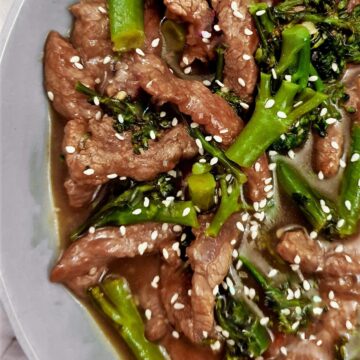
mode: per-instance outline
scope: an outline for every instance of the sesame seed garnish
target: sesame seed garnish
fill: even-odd
[[[245,110],[249,109],[250,106],[246,103],[244,102],[240,102],[240,106],[245,109],[247,109]]]
[[[132,211],[133,216],[134,215],[140,215],[142,211],[143,210],[139,208]]]
[[[259,10],[255,13],[257,17],[258,16],[261,16],[265,14],[266,12],[266,10]]]
[[[309,235],[311,239],[316,239],[318,235],[319,234],[315,231],[311,231]]]
[[[182,227],[180,225],[176,225],[173,227],[173,231],[177,232],[181,232],[182,231]]]
[[[95,232],[95,228],[96,227],[92,226],[88,229],[88,231],[90,234],[94,234]]]
[[[251,56],[247,54],[243,54],[242,56],[243,60],[247,61],[251,59]]]
[[[156,139],[156,135],[154,130],[150,130],[149,135],[152,140],[155,140]]]
[[[141,243],[138,247],[138,251],[140,255],[143,255],[144,253],[148,247],[148,243],[146,242]]]
[[[331,67],[334,72],[338,72],[339,70],[338,64],[336,63],[332,63]]]
[[[291,325],[293,326],[291,326],[293,330],[296,330],[300,324],[299,320],[298,322],[297,320],[296,322]]]
[[[234,12],[233,10],[233,14],[236,18],[243,19],[244,19],[244,16],[240,11],[236,10]]]
[[[294,263],[298,265],[300,264],[301,260],[300,256],[297,254],[294,259]]]
[[[328,296],[329,300],[333,300],[335,297],[335,295],[333,291],[331,291],[333,290],[329,291]]]
[[[76,150],[74,146],[66,146],[65,149],[68,154],[72,154],[75,153]]]
[[[272,76],[276,81],[277,78],[277,74],[274,68],[271,69]]]
[[[319,348],[322,344],[323,343],[321,339],[319,339],[316,343],[316,344]]]
[[[235,249],[234,249],[232,253],[232,256],[235,258],[237,258],[239,255],[238,251]]]
[[[340,308],[338,303],[335,301],[330,301],[330,307],[332,307],[334,309],[339,309]]]
[[[145,54],[140,48],[136,48],[136,50],[135,50],[137,54],[141,56],[145,56]]]
[[[264,106],[266,110],[267,109],[268,109],[273,107],[275,103],[275,100],[273,99],[268,99],[265,104]]]
[[[185,75],[186,74],[190,74],[192,70],[191,66],[187,66],[189,67],[185,67],[183,71]]]
[[[308,80],[311,82],[316,82],[318,80],[318,76],[314,75],[312,76],[310,76]]]
[[[101,110],[97,111],[95,115],[95,119],[99,121],[100,120],[102,116],[102,112],[100,111]]]
[[[96,84],[100,84],[101,83],[101,79],[99,78],[97,78],[94,80]]]
[[[221,143],[222,143],[222,138],[220,136],[216,135],[214,135],[213,138],[216,142]]]
[[[180,335],[177,331],[173,330],[175,331],[172,331],[172,335],[175,339],[179,339]]]
[[[221,348],[221,344],[219,340],[216,340],[214,343],[210,344],[211,349],[214,351],[216,351],[220,349]]]
[[[343,219],[339,219],[339,221],[338,221],[336,226],[339,228],[340,228],[345,224],[345,220]]]
[[[50,101],[53,101],[54,99],[54,93],[52,91],[48,91],[47,94],[48,97]]]
[[[191,210],[188,206],[187,208],[184,209],[182,213],[182,217],[183,215],[184,217],[188,215],[189,215],[189,214]]]
[[[152,316],[152,313],[150,309],[146,309],[145,312],[145,316],[147,320],[150,320]]]
[[[160,279],[159,275],[156,275],[153,279],[151,283],[151,286],[154,288],[158,288],[158,284],[160,280]]]
[[[295,157],[295,152],[293,150],[289,150],[288,153],[289,158],[294,159]]]
[[[276,163],[270,163],[269,166],[269,170],[274,171],[276,168]]]
[[[155,231],[152,231],[151,236],[151,240],[154,241],[157,239],[158,235],[158,231],[157,230],[153,230]]]
[[[245,87],[246,85],[246,84],[243,78],[239,77],[238,80],[238,84],[239,82],[240,86]]]
[[[303,287],[305,291],[309,291],[311,287],[309,281],[305,280],[303,282]]]
[[[177,300],[179,296],[179,295],[178,293],[174,293],[170,300],[171,305],[172,304],[176,304],[175,303]]]
[[[346,328],[347,330],[351,330],[353,327],[352,323],[348,320],[346,322]]]
[[[340,253],[344,251],[344,246],[342,244],[338,244],[340,245],[337,245],[334,251],[337,253]]]
[[[331,144],[332,147],[337,150],[338,148],[339,150],[339,146],[337,142],[336,141],[332,141]]]
[[[210,32],[206,31],[201,31],[201,35],[203,38],[210,39],[212,35]]]
[[[212,136],[209,135],[205,137],[205,139],[208,143],[209,142],[212,140]]]
[[[217,284],[213,289],[212,294],[213,292],[214,297],[215,296],[218,294],[219,288]]]
[[[218,163],[218,158],[217,157],[213,157],[210,161],[210,165],[212,165],[212,166]]]
[[[164,258],[167,259],[169,258],[169,255],[167,249],[163,248],[162,253]]]
[[[108,174],[107,177],[109,179],[114,179],[118,177],[119,176],[115,173],[110,173],[112,174]]]
[[[70,59],[71,64],[72,63],[76,63],[80,62],[80,57],[75,55],[76,56],[72,56]]]
[[[268,277],[271,278],[275,277],[278,273],[278,270],[276,269],[271,269],[268,274]]]
[[[265,207],[267,203],[267,199],[262,199],[259,203],[259,208],[261,209]]]
[[[277,114],[278,117],[282,119],[286,119],[287,117],[286,113],[282,111],[278,111]]]
[[[282,346],[280,349],[280,352],[285,356],[287,356],[288,353],[286,347]]]
[[[326,108],[322,108],[320,112],[320,116],[324,116],[328,113],[328,109]]]
[[[222,134],[228,133],[229,130],[225,128],[226,129],[222,129],[218,132]]]
[[[346,206],[347,210],[351,211],[352,207],[352,205],[350,201],[349,200],[345,200],[344,205],[345,203],[345,208]]]
[[[180,303],[175,303],[173,306],[175,310],[181,310],[185,308],[184,304]]]
[[[295,290],[294,295],[295,299],[299,299],[301,296],[301,292],[299,288]],[[301,308],[300,311],[301,313]]]
[[[285,75],[285,79],[286,81],[291,82],[292,80],[292,79],[291,75],[287,75],[289,74]]]
[[[345,168],[346,166],[346,162],[342,159],[341,158],[339,162],[340,166],[340,167]]]
[[[89,176],[94,174],[95,172],[95,170],[91,168],[87,168],[89,169],[86,169],[82,172],[86,175]]]
[[[122,225],[119,227],[119,231],[122,236],[125,236],[126,232],[126,227]]]
[[[75,65],[74,66],[78,69],[80,70],[84,69],[84,67],[81,63],[77,62],[73,64]]]
[[[104,7],[100,6],[97,7],[97,8],[100,13],[105,14],[107,13],[106,9]]]
[[[348,263],[352,263],[352,259],[349,255],[345,254],[344,256],[346,260]]]
[[[97,106],[101,105],[100,104],[100,103],[99,99],[96,95],[93,99],[94,104]]]
[[[115,137],[119,140],[122,141],[126,138],[124,136],[119,133],[115,133]]]
[[[248,28],[245,28],[244,33],[245,35],[249,36],[253,35],[253,31]]]
[[[317,295],[314,295],[312,299],[315,303],[321,303],[322,301],[321,297]]]
[[[230,6],[233,11],[236,11],[238,9],[238,5],[237,5],[236,1],[232,1]]]
[[[219,25],[217,24],[215,24],[213,28],[214,28],[214,30],[218,32],[222,30],[221,29]]]
[[[203,83],[205,86],[210,86],[211,84],[212,83],[208,80],[204,80]]]
[[[329,125],[333,124],[337,122],[337,119],[333,118],[328,118],[327,120],[326,118],[326,123]]]
[[[358,153],[354,153],[351,157],[350,161],[353,162],[357,162],[360,158],[360,154]]]
[[[112,59],[111,56],[107,55],[103,60],[103,64],[107,64],[110,63],[111,59]]]
[[[261,167],[260,163],[258,162],[256,162],[254,166],[256,172],[259,172]]]
[[[320,171],[319,170],[318,175],[319,180],[323,180],[324,179],[324,175],[322,171]]]
[[[152,40],[151,45],[154,49],[155,48],[159,45],[160,41],[160,38],[154,38],[156,39]]]

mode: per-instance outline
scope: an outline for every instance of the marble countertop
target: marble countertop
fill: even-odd
[[[27,360],[27,359],[16,339],[1,302],[1,293],[0,296],[0,360]],[[8,12],[14,0],[1,0],[0,11],[0,32],[1,32]]]

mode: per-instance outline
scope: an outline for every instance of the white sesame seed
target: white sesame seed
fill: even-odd
[[[172,331],[172,335],[175,339],[179,339],[180,335],[177,331],[173,330],[175,331]]]
[[[234,12],[233,10],[233,14],[236,18],[243,19],[244,19],[244,16],[240,11],[236,10]]]
[[[222,134],[228,133],[229,130],[225,128],[226,129],[222,129],[218,132]]]
[[[152,313],[150,309],[146,309],[145,312],[145,316],[147,320],[150,320],[152,316]]]
[[[232,257],[235,258],[237,258],[239,255],[238,251],[235,249],[234,249],[232,253]]]
[[[82,64],[78,62],[74,63],[74,65],[77,69],[82,70],[84,68]]]
[[[47,94],[48,97],[50,101],[53,101],[54,99],[54,93],[52,91],[48,91]]]
[[[277,151],[271,150],[269,152],[269,156],[275,156],[279,153]]]
[[[318,80],[318,76],[314,75],[312,76],[310,76],[308,80],[311,82],[314,82]]]
[[[259,172],[261,167],[260,163],[258,162],[256,162],[254,166],[256,172]]]
[[[271,69],[272,76],[276,81],[277,78],[277,74],[274,68]]]
[[[215,24],[214,27],[213,27],[216,32],[222,31],[221,30],[221,29],[219,25],[217,24]]]
[[[253,31],[248,28],[245,28],[244,33],[245,35],[249,36],[253,35]]]
[[[272,108],[274,106],[275,102],[275,100],[273,99],[268,99],[265,104],[264,107],[267,109]]]
[[[138,247],[138,251],[140,255],[143,255],[144,253],[148,247],[148,243],[146,242],[141,243]]]
[[[294,263],[298,265],[301,263],[301,259],[299,255],[297,254],[294,259]]]
[[[221,143],[222,143],[222,138],[220,136],[216,135],[214,135],[213,138],[216,142]]]
[[[186,217],[185,216],[189,215],[189,214],[191,210],[188,206],[187,208],[184,209],[182,215],[182,216]]]
[[[218,158],[217,157],[213,157],[210,161],[210,165],[212,165],[212,166],[218,163]]]
[[[348,320],[346,322],[346,328],[347,330],[351,330],[353,327],[352,323]]]
[[[162,253],[164,258],[167,259],[169,258],[169,256],[168,252],[166,248],[163,248]]]
[[[141,214],[142,210],[143,209],[137,208],[139,209],[136,209],[133,211],[132,212],[133,215],[137,215]]]
[[[299,101],[292,106],[295,108],[296,108],[303,104],[303,101]]]
[[[311,239],[316,239],[318,235],[319,234],[315,231],[311,231],[309,235]]]
[[[331,144],[332,147],[337,150],[338,148],[339,150],[339,146],[337,142],[336,141],[332,141]]]
[[[75,153],[76,150],[74,146],[66,146],[65,149],[68,154],[72,154]]]
[[[94,174],[95,172],[95,170],[91,168],[87,168],[89,169],[85,169],[83,172],[84,174],[89,176]]]
[[[278,270],[274,269],[271,269],[268,274],[268,277],[271,278],[275,277],[278,273]]]
[[[110,63],[111,59],[112,59],[111,56],[110,57],[109,55],[105,57],[103,61],[103,64],[107,64]]]
[[[153,279],[151,283],[151,285],[153,288],[157,288],[158,286],[158,282],[159,284],[160,279],[159,275],[156,275]]]
[[[208,80],[204,80],[203,83],[205,86],[210,86],[211,84],[212,83]]]
[[[337,119],[333,118],[328,118],[327,120],[326,118],[326,123],[329,125],[333,124],[337,122]]]
[[[345,208],[346,206],[347,210],[351,211],[352,205],[350,201],[349,200],[345,200],[344,205],[345,203]]]
[[[160,38],[154,38],[156,39],[152,40],[151,45],[154,49],[155,48],[159,45],[160,41]]]
[[[331,290],[330,292],[329,290],[328,297],[331,301],[332,300],[335,298],[335,295],[333,291]]]
[[[360,154],[358,153],[354,153],[351,157],[350,161],[353,162],[357,162],[360,158]]]
[[[345,224],[345,220],[343,219],[339,219],[339,221],[338,221],[336,226],[339,228],[340,228]]]
[[[99,12],[103,13],[101,14],[106,14],[107,12],[105,8],[101,6],[97,6],[99,7],[97,8]]]
[[[345,254],[344,256],[346,260],[348,263],[352,263],[352,259],[349,255]]]
[[[110,173],[112,174],[108,174],[107,177],[109,179],[114,179],[118,177],[119,176],[115,173]]]
[[[238,9],[238,5],[236,1],[232,1],[230,6],[233,11],[236,11]]]
[[[88,229],[88,231],[90,234],[94,234],[95,232],[95,228],[96,227],[92,226]]]
[[[346,162],[342,159],[341,158],[339,162],[340,166],[340,167],[345,168],[346,166]]]
[[[314,295],[312,299],[315,303],[321,303],[322,301],[321,297],[317,295]]]
[[[119,140],[121,141],[125,139],[125,137],[119,133],[115,133],[115,137]]]
[[[322,344],[323,343],[321,339],[319,339],[316,343],[316,344],[319,348]]]
[[[174,293],[170,300],[171,305],[172,304],[176,304],[175,303],[177,300],[179,296],[179,295],[178,293]]]
[[[219,289],[218,285],[216,285],[213,290],[214,291],[212,291],[214,296],[216,296],[218,293]]]
[[[173,227],[173,231],[177,232],[181,232],[182,231],[182,227],[180,225],[176,225]]]
[[[276,168],[276,163],[270,163],[269,166],[269,170],[274,171]]]
[[[175,303],[173,306],[175,310],[181,310],[185,308],[184,304],[180,303]]]
[[[187,66],[189,67],[185,67],[183,71],[185,75],[186,74],[190,74],[192,70],[191,66]]]
[[[286,113],[282,111],[278,111],[277,114],[278,117],[282,119],[286,119],[287,117]]]
[[[332,307],[334,309],[339,309],[340,308],[338,303],[335,301],[330,301],[330,307]]]
[[[96,95],[93,100],[95,105],[98,106],[100,105],[100,102],[98,97]]]
[[[292,80],[292,76],[287,74],[286,76],[285,74],[285,80],[289,82],[293,81]]]
[[[299,288],[295,290],[294,295],[295,299],[299,299],[301,296],[301,291]],[[301,309],[299,309],[300,311],[301,314]]]
[[[243,78],[239,77],[238,80],[238,84],[239,82],[240,86],[245,87],[246,85],[246,84]]]
[[[266,10],[259,10],[255,13],[257,17],[258,16],[261,16],[265,14],[266,12]]]
[[[265,207],[267,203],[267,199],[262,199],[259,203],[259,208],[261,209]]]
[[[74,64],[75,63],[81,62],[80,61],[80,57],[75,55],[76,56],[72,56],[70,59],[70,62]]]
[[[293,150],[289,150],[288,153],[289,158],[294,159],[295,157],[295,152]]]
[[[319,180],[323,180],[324,179],[324,175],[322,171],[320,171],[319,170],[318,175]]]
[[[291,326],[293,330],[296,330],[300,324],[299,320],[298,322],[297,320],[296,322],[291,325],[293,326]]]
[[[210,345],[211,349],[214,351],[216,351],[220,349],[221,348],[221,344],[219,340],[216,340],[215,342]]]
[[[280,352],[285,356],[287,356],[288,353],[286,347],[282,346],[280,349]]]
[[[326,108],[322,108],[320,112],[320,116],[324,116],[328,113],[328,109]]]
[[[336,63],[332,63],[331,67],[334,72],[338,72],[339,70],[338,64]]]
[[[243,60],[247,61],[251,59],[251,56],[247,54],[243,54],[242,56]]]
[[[141,56],[145,56],[145,54],[140,48],[136,48],[136,50],[135,50],[137,54]]]
[[[306,280],[304,280],[303,283],[303,287],[305,291],[309,291],[311,287],[309,282]]]
[[[344,246],[342,244],[338,244],[340,245],[337,245],[334,251],[337,253],[341,253],[344,252]]]
[[[210,39],[212,35],[210,32],[206,31],[201,31],[201,35],[203,38]]]

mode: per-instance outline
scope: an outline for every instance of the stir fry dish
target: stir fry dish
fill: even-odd
[[[50,274],[51,282],[64,284],[92,313],[120,351],[122,358],[144,360],[225,359],[360,360],[360,348],[360,4],[358,0],[292,0],[261,2],[246,0],[81,0],[69,8],[74,20],[68,37],[51,30],[46,40],[44,56],[45,89],[52,107],[52,181],[61,241],[61,253]]]

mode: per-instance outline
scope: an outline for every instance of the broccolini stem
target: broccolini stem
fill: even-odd
[[[247,179],[246,175],[234,164],[229,160],[223,151],[214,144],[209,142],[205,140],[205,138],[201,132],[199,128],[190,129],[190,134],[194,137],[200,140],[201,144],[205,151],[214,157],[217,157],[220,163],[236,178],[240,185],[246,183]]]
[[[357,230],[360,217],[360,162],[359,158],[360,154],[360,124],[355,123],[352,128],[352,140],[350,154],[350,158],[343,176],[340,193],[338,212],[339,210],[339,217],[345,221],[343,225],[338,224],[338,232],[342,237],[354,234]]]
[[[214,198],[216,186],[216,182],[214,177],[211,173],[207,172],[208,173],[196,174],[191,174],[187,179],[189,190],[190,197],[194,205],[198,207],[202,210],[208,210],[214,203]]]
[[[127,344],[136,358],[139,360],[165,360],[158,346],[150,342],[145,338],[144,331],[144,324],[133,299],[128,285],[125,280],[121,278],[115,279],[106,279],[101,287],[97,286],[93,287],[88,290],[93,301],[105,316],[109,319],[120,335]]]
[[[209,236],[216,237],[220,231],[222,227],[228,218],[233,214],[243,209],[242,205],[239,201],[241,193],[241,188],[236,180],[234,183],[228,186],[226,181],[223,177],[221,180],[220,178],[221,196],[221,202],[219,207],[209,226],[206,231],[206,234]]]
[[[143,46],[145,38],[144,27],[144,7],[143,0],[108,0],[108,8],[111,38],[113,45],[113,50],[124,52],[137,48],[141,48]]]
[[[216,48],[217,59],[216,63],[215,80],[223,81],[224,60],[225,47],[222,45],[221,45]]]
[[[277,178],[282,189],[295,201],[310,223],[312,224],[316,231],[319,231],[325,227],[328,223],[328,217],[331,211],[329,207],[329,203],[324,200],[326,205],[321,207],[320,200],[325,198],[323,198],[313,190],[304,178],[290,165],[286,162],[278,159],[277,164]],[[325,206],[330,210],[324,211]]]

